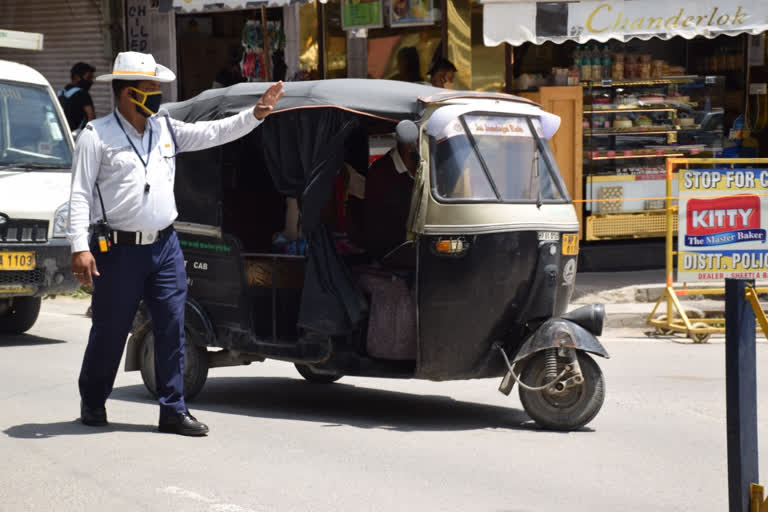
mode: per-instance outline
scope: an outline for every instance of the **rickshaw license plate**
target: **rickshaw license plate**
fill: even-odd
[[[34,270],[36,263],[35,252],[0,252],[0,270]]]
[[[563,234],[562,239],[562,253],[565,255],[577,255],[579,250],[579,239],[577,234]]]

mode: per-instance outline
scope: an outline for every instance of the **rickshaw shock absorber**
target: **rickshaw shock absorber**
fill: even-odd
[[[558,373],[557,370],[557,348],[551,348],[546,350],[545,355],[545,377],[547,382],[554,382],[557,378]]]
[[[519,385],[521,387],[527,390],[536,392],[549,390],[555,387],[558,382],[567,374],[570,369],[568,365],[560,374],[556,374],[554,380],[549,381],[542,386],[534,387],[528,385],[523,382],[515,371],[515,367],[517,363],[513,364],[511,363],[502,346],[498,343],[494,343],[494,347],[501,353],[511,376]],[[556,370],[556,361],[557,349],[549,349],[555,351],[555,372]]]

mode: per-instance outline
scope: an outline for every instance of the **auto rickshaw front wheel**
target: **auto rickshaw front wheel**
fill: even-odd
[[[11,302],[0,303],[0,334],[8,334],[15,335],[24,333],[34,325],[38,317],[41,306],[41,297],[16,297],[9,300]]]
[[[519,387],[520,399],[525,410],[534,421],[541,426],[548,429],[565,431],[578,429],[586,425],[597,415],[603,404],[605,391],[603,374],[600,368],[588,354],[578,351],[577,355],[583,378],[582,383],[558,393],[554,388],[541,391],[532,391]],[[521,381],[532,387],[539,387],[547,384],[546,351],[535,354],[526,364],[521,373]],[[558,357],[558,374],[565,366],[566,362]]]
[[[295,364],[295,368],[302,377],[309,382],[320,384],[330,384],[339,380],[343,376],[341,375],[319,373],[315,371],[309,366],[301,364]]]
[[[191,400],[201,391],[207,379],[209,367],[207,350],[190,342],[190,334],[187,330],[186,335],[184,374],[184,395],[186,400]],[[152,395],[157,398],[155,371],[154,337],[151,329],[144,338],[140,352],[141,367],[140,372],[145,386]]]

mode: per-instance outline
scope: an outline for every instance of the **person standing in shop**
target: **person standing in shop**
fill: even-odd
[[[68,122],[71,131],[83,128],[87,123],[95,118],[94,104],[89,93],[94,77],[95,68],[84,62],[78,62],[71,69],[71,82],[62,89],[58,91],[57,95]]]
[[[429,72],[430,82],[433,87],[445,88],[449,84],[453,84],[455,75],[457,71],[456,67],[447,59],[440,57],[438,57],[433,64]]]
[[[73,162],[69,218],[67,234],[72,247],[72,272],[82,285],[93,285],[92,325],[80,372],[81,421],[88,426],[107,425],[106,401],[111,392],[128,333],[140,301],[144,300],[151,314],[153,331],[160,431],[193,436],[208,434],[209,428],[190,414],[185,404],[183,382],[185,359],[184,313],[187,289],[184,259],[173,225],[177,213],[174,195],[175,155],[181,152],[200,150],[234,141],[250,132],[271,112],[282,95],[282,82],[273,84],[253,108],[221,120],[188,124],[157,114],[161,101],[160,83],[176,80],[173,71],[155,62],[152,55],[135,52],[122,52],[116,57],[112,73],[98,77],[95,81],[111,81],[117,107],[109,115],[88,123],[77,141]]]

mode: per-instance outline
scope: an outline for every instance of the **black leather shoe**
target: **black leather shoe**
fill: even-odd
[[[188,412],[168,417],[161,418],[159,424],[159,431],[165,433],[173,433],[188,436],[201,436],[206,435],[209,431],[208,426],[200,422]]]
[[[82,423],[89,426],[103,426],[108,425],[106,409],[104,406],[96,408],[91,408],[87,406],[81,401],[80,407],[81,409],[81,416],[80,418]]]

